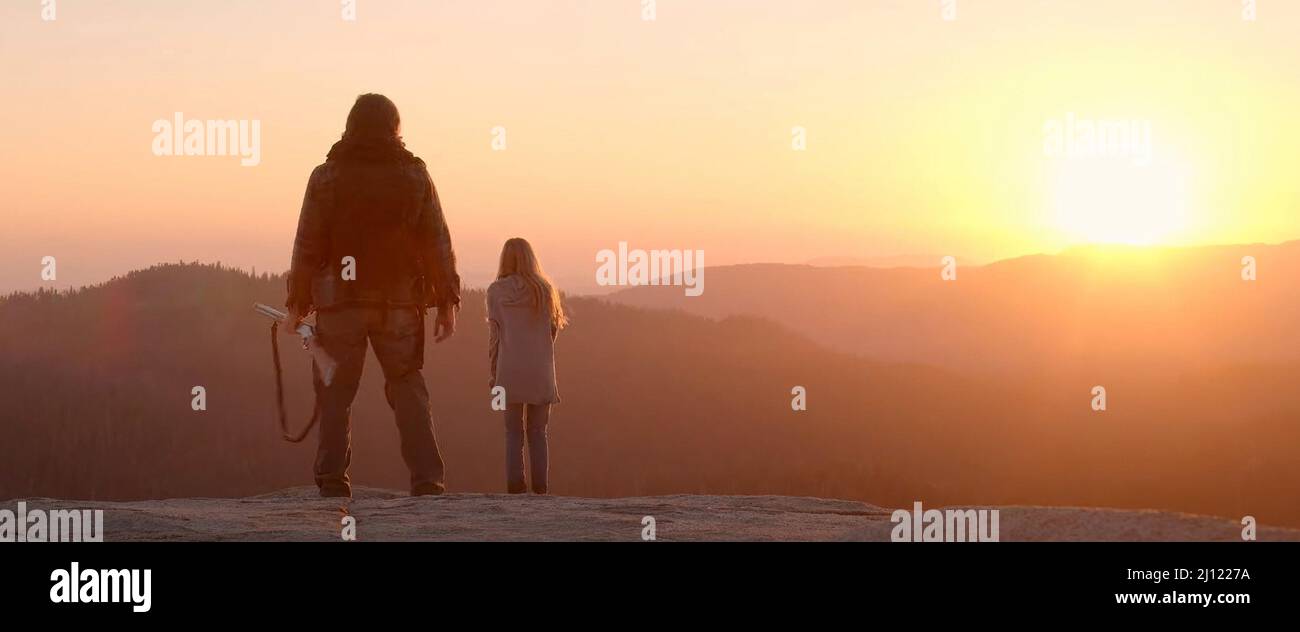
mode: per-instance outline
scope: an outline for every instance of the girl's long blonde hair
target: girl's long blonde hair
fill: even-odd
[[[549,312],[551,324],[558,330],[565,328],[569,322],[563,308],[559,291],[543,270],[529,242],[525,239],[516,237],[506,241],[501,254],[497,279],[502,279],[512,274],[517,275],[524,281],[530,292],[532,304],[539,314]]]

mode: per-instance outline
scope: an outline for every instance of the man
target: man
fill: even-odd
[[[437,194],[424,162],[406,150],[400,136],[400,116],[394,103],[380,94],[359,96],[348,117],[343,138],[331,148],[326,162],[315,168],[309,180],[294,244],[286,305],[290,314],[285,332],[291,332],[314,308],[321,344],[338,365],[333,381],[327,386],[316,371],[315,386],[319,411],[319,446],[315,464],[315,480],[323,497],[350,497],[350,409],[360,381],[369,339],[385,376],[385,394],[398,424],[402,455],[411,473],[411,495],[441,494],[444,490],[444,465],[436,443],[427,388],[422,378],[425,309],[436,308],[435,343],[452,336],[460,300],[460,284],[449,234]]]

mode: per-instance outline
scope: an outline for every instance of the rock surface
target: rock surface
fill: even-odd
[[[243,499],[178,499],[123,502],[70,501],[38,498],[24,499],[29,509],[104,509],[105,541],[339,541],[343,515],[354,516],[358,541],[641,541],[643,517],[653,516],[659,541],[890,541],[892,509],[851,501],[800,497],[683,495],[609,499],[463,494],[413,498],[399,492],[357,487],[353,500],[317,498],[315,487],[300,487]],[[1242,541],[1239,522],[1223,518],[1165,512],[1086,508],[999,506],[1001,541]],[[1300,530],[1260,527],[1257,539],[1300,541]],[[13,509],[19,500],[0,503],[0,508]]]

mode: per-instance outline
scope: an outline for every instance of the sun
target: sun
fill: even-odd
[[[1168,242],[1173,236],[1186,230],[1188,222],[1188,177],[1185,169],[1167,160],[1144,165],[1117,159],[1072,159],[1062,161],[1057,167],[1051,187],[1052,204],[1056,228],[1072,243],[1093,244],[1152,245]]]

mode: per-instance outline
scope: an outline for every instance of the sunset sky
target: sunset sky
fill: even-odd
[[[88,284],[161,261],[196,260],[284,271],[307,176],[340,134],[351,101],[361,92],[385,92],[401,109],[408,148],[429,162],[469,284],[482,285],[506,237],[528,237],[563,287],[592,283],[596,252],[627,240],[633,247],[703,249],[709,264],[922,254],[984,261],[1096,242],[1167,244],[1277,242],[1300,238],[1300,59],[1293,46],[1300,29],[1300,1],[1259,0],[1257,21],[1243,21],[1241,0],[958,0],[956,20],[943,20],[941,0],[658,0],[656,21],[643,21],[641,0],[357,0],[357,21],[342,20],[339,0],[58,0],[56,20],[43,22],[41,0],[6,0],[0,8],[0,188],[4,206],[0,245],[0,291]],[[237,157],[159,157],[151,154],[152,124],[179,111],[188,118],[261,120],[261,164],[242,168]],[[1147,122],[1151,133],[1150,166],[1048,156],[1044,125],[1069,117]],[[41,282],[40,260],[57,256],[59,280]],[[791,149],[793,127],[807,129],[807,151]],[[506,128],[507,150],[492,151],[492,128]]]

